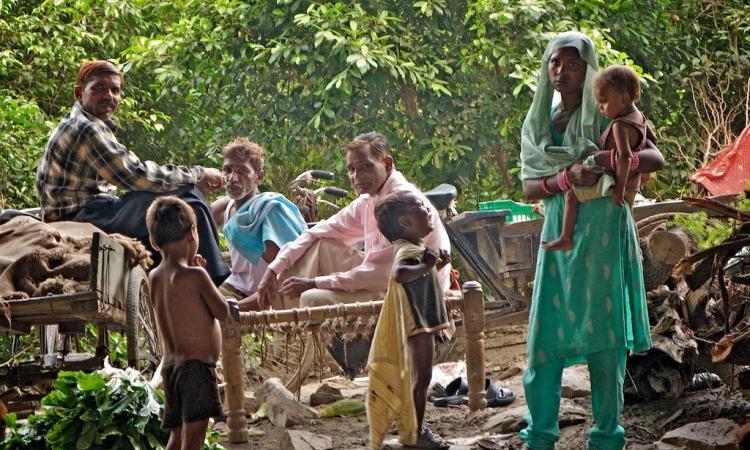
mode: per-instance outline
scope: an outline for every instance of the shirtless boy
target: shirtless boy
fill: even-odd
[[[157,197],[148,210],[146,220],[152,246],[162,254],[162,261],[149,275],[152,297],[159,332],[164,344],[164,351],[162,375],[167,399],[161,427],[172,430],[166,450],[199,450],[203,444],[209,418],[223,414],[215,374],[215,364],[220,354],[221,338],[219,321],[228,315],[228,305],[211,280],[203,266],[206,261],[197,253],[198,243],[195,213],[185,202],[174,196]]]

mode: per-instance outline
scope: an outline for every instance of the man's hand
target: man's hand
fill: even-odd
[[[426,266],[430,268],[436,266],[438,259],[438,253],[433,250],[429,248],[425,248],[423,256],[422,261]]]
[[[258,298],[259,298],[257,291],[251,295],[241,300],[237,303],[238,309],[240,312],[258,311],[260,310]]]
[[[212,192],[222,188],[225,182],[224,176],[221,171],[214,168],[204,168],[204,176],[200,184],[200,186]]]
[[[272,303],[273,298],[278,294],[278,285],[277,274],[270,269],[267,269],[258,286],[257,295],[257,302],[260,309],[263,310],[269,309]]]
[[[206,267],[207,263],[207,261],[200,254],[196,254],[192,260],[190,265],[193,266],[198,266],[204,268]]]
[[[568,169],[568,173],[570,181],[574,186],[590,186],[596,183],[603,172],[602,168],[598,167],[585,165],[580,163],[576,163]]]
[[[306,278],[298,277],[292,277],[285,279],[281,286],[280,291],[285,295],[292,298],[298,297],[304,292],[311,289],[315,288],[315,280]]]
[[[438,262],[435,267],[439,270],[447,264],[451,262],[451,259],[450,254],[447,250],[443,249],[440,249],[439,252],[438,258]]]

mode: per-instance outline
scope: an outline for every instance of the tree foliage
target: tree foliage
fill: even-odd
[[[658,130],[659,146],[671,163],[646,187],[649,195],[672,196],[685,190],[686,175],[709,160],[742,129],[746,122],[750,43],[747,18],[750,7],[740,0],[638,2],[631,0],[475,0],[452,2],[446,0],[324,1],[287,0],[248,2],[236,0],[120,1],[90,0],[0,1],[0,76],[0,163],[11,169],[0,183],[0,206],[35,206],[34,168],[51,129],[70,108],[76,69],[84,59],[105,58],[116,60],[126,74],[125,97],[118,112],[121,141],[143,158],[192,164],[218,165],[221,145],[242,134],[266,147],[270,187],[283,191],[291,176],[307,168],[330,168],[343,175],[342,147],[358,133],[374,130],[387,134],[395,151],[396,165],[425,189],[446,181],[458,185],[467,207],[476,207],[476,201],[521,196],[518,178],[520,127],[535,90],[540,58],[548,39],[558,32],[576,28],[590,35],[598,46],[601,65],[624,62],[644,75],[644,97],[640,106]]]

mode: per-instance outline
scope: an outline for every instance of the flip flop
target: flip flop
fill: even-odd
[[[441,398],[446,396],[446,389],[439,383],[434,383],[431,387],[427,397],[427,401],[433,402],[437,398]]]
[[[433,404],[437,407],[445,407],[451,405],[458,405],[467,404],[468,400],[466,396],[468,393],[468,381],[463,377],[457,377],[448,384],[445,388],[445,392],[444,396],[435,398],[433,400]]]
[[[448,384],[445,388],[446,396],[460,395],[464,395],[468,394],[468,382],[466,378],[462,377],[457,377]]]
[[[497,386],[487,377],[485,380],[485,386],[487,403],[487,407],[499,407],[507,405],[513,402],[516,398],[515,394],[510,389]]]

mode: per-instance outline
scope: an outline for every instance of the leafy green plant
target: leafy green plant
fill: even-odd
[[[733,234],[736,228],[736,221],[732,219],[723,220],[713,219],[709,219],[707,213],[703,211],[682,215],[675,215],[673,219],[669,221],[669,226],[678,226],[683,228],[695,238],[699,250],[707,249],[722,243]],[[737,209],[744,212],[750,211],[750,201],[743,192],[738,198],[736,205]]]
[[[116,367],[127,367],[127,339],[124,333],[112,331],[107,332],[109,338],[108,347],[109,352],[108,354],[110,363]],[[80,342],[80,351],[93,354],[98,344],[98,333],[99,329],[97,325],[93,323],[87,323],[85,327],[84,333]]]
[[[733,229],[733,220],[724,221],[718,220],[709,220],[706,212],[701,211],[684,215],[676,215],[669,223],[670,226],[677,226],[682,228],[695,238],[699,250],[710,248],[721,243],[731,236]]]
[[[123,370],[107,367],[94,373],[74,372],[60,372],[53,391],[43,398],[41,413],[30,416],[25,424],[18,424],[14,414],[9,414],[6,420],[10,433],[7,439],[0,446],[2,450],[27,450],[110,449],[114,450],[147,449],[163,449],[169,436],[169,432],[160,428],[160,417],[163,411],[164,396],[162,392],[154,389],[141,377],[140,373],[131,369]],[[211,432],[202,450],[223,449],[218,443],[218,434]]]

